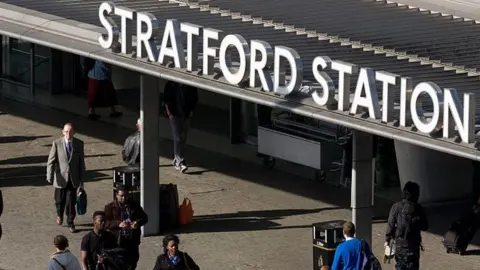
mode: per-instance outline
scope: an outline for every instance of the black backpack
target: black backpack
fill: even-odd
[[[412,228],[414,228],[416,222],[419,218],[416,213],[416,207],[415,203],[411,202],[404,202],[398,214],[397,219],[396,237],[400,240],[408,240],[412,231]]]

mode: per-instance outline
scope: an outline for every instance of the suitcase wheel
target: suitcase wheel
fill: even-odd
[[[447,254],[450,254],[451,252],[448,248],[446,251]]]

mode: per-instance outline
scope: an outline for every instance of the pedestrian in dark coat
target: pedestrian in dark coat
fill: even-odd
[[[178,237],[175,235],[167,235],[163,240],[164,253],[158,256],[153,270],[200,270],[199,266],[195,263],[193,259],[185,252],[180,251],[178,247],[180,242]]]

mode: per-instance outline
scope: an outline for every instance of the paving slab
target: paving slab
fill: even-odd
[[[112,167],[122,165],[121,154],[123,139],[133,131],[110,124],[88,121],[86,118],[47,108],[1,99],[0,104],[0,187],[4,193],[5,209],[0,221],[4,230],[0,245],[0,269],[33,270],[44,269],[53,250],[53,237],[58,234],[66,234],[70,241],[70,248],[74,254],[79,255],[79,246],[81,238],[90,227],[91,213],[102,208],[112,197],[111,187]],[[172,144],[167,140],[161,140],[160,183],[177,183],[181,198],[188,197],[192,200],[195,212],[195,222],[176,231],[180,236],[182,249],[192,255],[202,269],[215,270],[236,269],[240,270],[263,269],[312,269],[311,223],[337,219],[351,219],[349,191],[273,170],[264,170],[259,166],[188,146],[187,157],[192,167],[189,174],[181,175],[170,166]],[[53,202],[53,188],[45,182],[45,165],[51,142],[60,135],[62,126],[67,121],[73,122],[78,132],[77,137],[84,140],[88,178],[86,186],[89,197],[88,215],[76,218],[77,227],[83,231],[77,234],[68,234],[67,228],[55,226],[55,212]],[[446,207],[429,210],[433,227],[432,232],[423,234],[426,251],[422,254],[422,269],[480,269],[480,261],[475,254],[463,257],[445,254],[440,242],[441,236],[450,218],[458,210]],[[376,254],[381,255],[385,225],[383,218],[392,202],[378,199],[375,211],[377,218],[373,226],[373,246]],[[161,236],[144,238],[141,247],[141,257],[138,269],[152,269],[156,257],[161,251]],[[384,269],[393,269],[392,265],[386,265]],[[477,238],[474,243],[480,243]]]

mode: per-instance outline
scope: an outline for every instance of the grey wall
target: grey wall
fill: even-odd
[[[398,165],[400,181],[403,189],[404,184],[408,181],[419,183],[421,190],[420,202],[425,203],[438,203],[447,201],[469,199],[471,195],[472,187],[473,167],[471,161],[466,159],[443,153],[402,142],[395,140],[395,147]]]

